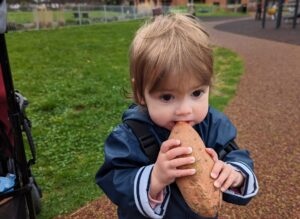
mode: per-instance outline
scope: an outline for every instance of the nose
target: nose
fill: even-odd
[[[187,115],[191,113],[192,113],[192,107],[188,100],[184,100],[180,101],[180,102],[177,107],[175,113],[178,116],[182,116]]]

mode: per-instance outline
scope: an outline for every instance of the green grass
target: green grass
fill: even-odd
[[[33,166],[33,172],[43,191],[42,211],[38,219],[46,219],[73,211],[86,203],[99,197],[101,193],[95,184],[94,175],[103,161],[103,143],[111,128],[120,121],[122,112],[126,109],[130,101],[126,100],[123,95],[123,89],[128,90],[130,86],[128,80],[128,48],[134,33],[143,21],[132,21],[50,30],[23,32],[13,32],[6,35],[15,88],[21,91],[31,102],[26,114],[31,118],[33,126],[33,134],[37,147],[37,164]],[[219,48],[215,49],[217,80],[215,91],[215,95],[211,97],[212,104],[222,110],[234,93],[238,77],[243,72],[241,60],[233,53],[224,49]]]
[[[34,23],[35,21],[35,17],[37,16],[37,12],[29,11],[19,11],[15,12],[10,10],[7,14],[7,18],[8,22],[13,22],[17,24],[21,24]],[[62,11],[53,10],[52,12],[48,10],[48,20],[56,21],[60,21],[64,20],[66,22],[72,23],[76,23],[77,19],[74,17],[74,13],[78,11],[72,11],[68,10]],[[117,12],[109,11],[104,12],[103,9],[99,10],[89,11],[87,11],[90,19],[101,18],[107,17],[107,18],[115,16],[121,16],[122,14],[121,12]],[[41,17],[39,18],[42,19],[42,17],[46,16],[43,12],[39,12]]]
[[[13,12],[9,11],[7,14],[7,20],[10,22],[14,22],[19,24],[30,23],[34,21],[34,17],[33,12]]]
[[[224,9],[217,6],[210,5],[204,4],[195,4],[196,14],[196,16],[205,17],[237,17],[246,16],[249,14],[245,13],[239,12],[234,12],[234,10],[233,9],[229,10]]]
[[[240,77],[244,71],[244,67],[242,59],[235,53],[227,49],[223,48],[215,48],[214,51],[215,62],[214,69],[214,81],[211,93],[210,100],[210,104],[215,107],[222,111],[223,111],[226,106],[230,100],[235,94],[236,90]]]

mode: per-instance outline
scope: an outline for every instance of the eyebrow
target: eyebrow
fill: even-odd
[[[209,88],[209,85],[197,85],[193,87],[192,90],[200,88],[205,88],[205,90],[208,86]]]

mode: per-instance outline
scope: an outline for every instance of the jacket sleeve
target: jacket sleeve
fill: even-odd
[[[104,163],[96,174],[96,182],[104,192],[118,207],[124,211],[136,212],[132,214],[140,214],[146,217],[157,218],[162,218],[165,212],[169,200],[170,194],[169,188],[166,189],[163,203],[152,209],[149,203],[148,196],[150,177],[153,165],[148,165],[148,159],[142,150],[135,136],[127,125],[122,124],[114,129],[107,139],[104,146],[105,158]]]
[[[253,160],[251,159],[249,151],[241,149],[233,150],[223,157],[223,161],[233,166],[236,170],[241,172],[245,178],[244,184],[241,190],[241,195],[229,189],[223,193],[223,197],[224,201],[239,205],[246,205],[257,193],[259,188],[257,179],[254,172]],[[205,140],[206,146],[214,148],[218,152],[223,148],[231,141],[235,139],[237,132],[234,126],[226,116],[222,113],[210,108],[207,118],[204,122],[205,126],[202,130],[202,134]]]
[[[224,162],[231,164],[234,168],[235,169],[241,172],[245,179],[244,183],[241,189],[241,194],[236,193],[232,190],[228,190],[224,192],[223,197],[224,201],[226,201],[235,204],[242,205],[246,205],[251,199],[253,197],[257,194],[259,188],[257,179],[253,169],[253,162],[247,150],[234,150],[227,154],[224,158]]]

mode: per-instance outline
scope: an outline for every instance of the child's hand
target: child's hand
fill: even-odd
[[[210,148],[206,148],[207,153],[212,157],[215,163],[212,170],[211,175],[212,178],[215,179],[214,186],[221,189],[222,192],[226,191],[228,188],[232,187],[232,188],[241,186],[244,180],[244,178],[242,174],[234,169],[231,165],[227,164],[220,160],[218,160],[218,158],[217,154],[214,150]]]
[[[179,167],[184,165],[191,164],[195,162],[195,158],[192,156],[178,158],[178,156],[190,154],[192,153],[192,149],[187,147],[179,147],[181,141],[173,139],[169,139],[164,142],[161,146],[159,154],[153,169],[151,177],[150,192],[151,197],[155,198],[165,187],[175,181],[176,178],[195,174],[195,169],[176,169]]]

